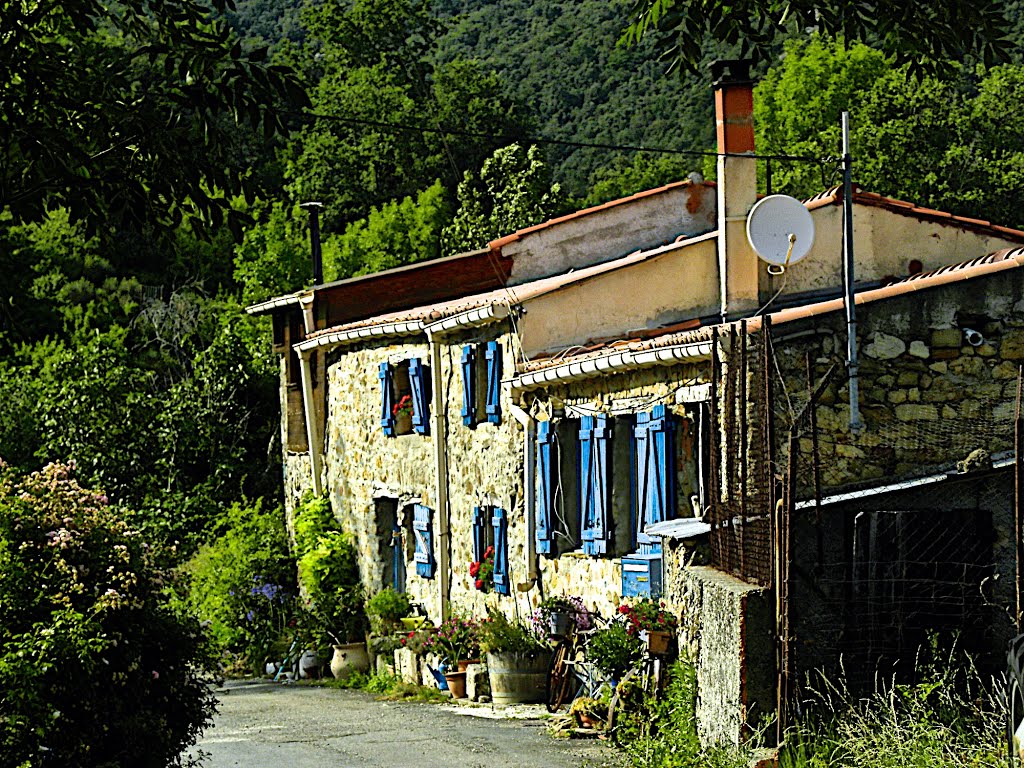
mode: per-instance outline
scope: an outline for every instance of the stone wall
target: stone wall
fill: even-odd
[[[797,402],[806,391],[805,356],[810,351],[819,377],[831,363],[838,361],[838,375],[824,393],[816,410],[825,488],[861,483],[877,484],[891,478],[926,473],[935,467],[953,464],[980,447],[994,454],[1012,449],[1013,423],[1018,368],[1024,360],[1024,277],[1019,269],[861,306],[858,310],[860,349],[860,408],[866,427],[860,434],[851,434],[848,425],[848,383],[841,366],[845,349],[845,326],[842,312],[774,328],[779,364],[786,381],[786,389]],[[800,441],[801,454],[809,455],[812,448],[809,438]],[[780,451],[785,452],[784,423],[779,433]]]
[[[774,684],[774,647],[772,639],[773,613],[768,592],[709,567],[689,566],[674,571],[671,598],[674,604],[683,606],[683,642],[688,644],[696,666],[698,696],[696,710],[698,734],[703,744],[740,744],[761,719],[775,711]]]

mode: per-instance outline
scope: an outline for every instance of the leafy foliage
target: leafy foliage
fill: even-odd
[[[73,478],[73,465],[50,464],[40,472],[21,478],[6,470],[0,480],[0,691],[0,745],[6,764],[100,766],[132,764],[154,768],[180,764],[182,750],[192,745],[214,711],[213,694],[200,676],[212,670],[213,659],[197,622],[170,609],[162,592],[168,575],[161,570],[148,543],[111,509],[104,493],[83,488]]]
[[[766,0],[732,5],[685,0],[634,0],[623,42],[636,44],[648,34],[658,34],[663,57],[686,70],[695,71],[700,61],[700,49],[693,42],[710,38],[742,47],[740,51],[762,61],[770,57],[775,37],[797,30],[816,29],[829,38],[871,43],[917,74],[950,69],[950,64],[974,53],[988,66],[1007,59],[1013,46],[1006,36],[1011,29],[1001,1],[937,0],[910,8],[898,0],[867,2],[860,0]]]
[[[241,216],[227,205],[228,196],[252,192],[243,168],[231,161],[238,133],[261,128],[268,137],[285,129],[278,112],[269,108],[284,98],[299,108],[309,102],[289,68],[265,62],[265,48],[244,53],[226,25],[211,16],[211,8],[198,0],[167,0],[158,4],[140,3],[104,4],[91,0],[41,4],[3,2],[5,44],[0,60],[0,96],[6,117],[0,126],[0,142],[6,149],[0,172],[0,209],[11,213],[15,221],[38,220],[54,207],[66,207],[73,221],[84,220],[92,231],[115,222],[175,226],[187,218],[219,228],[224,222],[240,232]],[[224,11],[227,0],[213,0],[213,10]]]
[[[283,512],[280,508],[264,510],[261,500],[250,504],[233,503],[219,522],[219,535],[201,548],[181,570],[189,582],[184,601],[188,608],[204,621],[209,621],[212,635],[220,648],[243,656],[250,670],[261,673],[270,649],[285,633],[289,622],[295,615],[294,601],[297,591],[294,562],[290,556]]]
[[[806,43],[789,43],[784,64],[770,71],[755,91],[755,124],[760,152],[825,156],[839,153],[839,114],[845,109],[850,110],[855,182],[867,189],[937,209],[1011,225],[1024,224],[1017,192],[1024,180],[1024,125],[1016,107],[1024,96],[1024,66],[1007,65],[948,80],[928,76],[918,81],[909,78],[906,68],[892,68],[882,54],[859,44],[849,47],[815,38]],[[793,164],[773,172],[773,189],[804,197],[822,190],[822,179],[815,165]]]

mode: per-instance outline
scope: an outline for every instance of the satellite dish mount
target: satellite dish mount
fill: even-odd
[[[790,265],[798,262],[806,256],[814,242],[814,224],[809,211],[801,202],[792,197],[784,195],[770,195],[757,202],[752,208],[747,218],[747,238],[760,259],[768,263],[768,272],[773,275],[782,275]]]

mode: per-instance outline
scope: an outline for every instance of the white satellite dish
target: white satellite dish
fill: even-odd
[[[769,264],[769,273],[780,274],[787,267],[799,261],[807,255],[814,241],[814,224],[810,213],[803,203],[792,197],[784,195],[771,195],[760,200],[752,208],[747,218],[747,236],[751,245],[760,258]]]

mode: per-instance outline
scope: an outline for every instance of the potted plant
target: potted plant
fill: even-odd
[[[578,727],[599,729],[604,727],[608,717],[608,704],[600,699],[582,696],[574,700],[569,709],[569,713]]]
[[[574,596],[553,596],[542,601],[531,617],[531,623],[534,633],[540,638],[560,639],[568,633],[570,625],[574,623],[577,631],[582,631],[590,629],[593,623],[589,612],[585,607],[581,598]]]
[[[639,637],[631,633],[625,624],[620,622],[613,622],[609,626],[594,633],[587,646],[587,658],[605,675],[614,680],[621,680],[626,671],[635,665],[643,655],[643,644]]]
[[[619,607],[618,613],[630,634],[639,638],[646,646],[649,653],[653,655],[666,655],[671,651],[675,640],[678,623],[676,617],[665,609],[664,603],[648,599],[643,599],[631,605],[624,604]]]
[[[477,623],[469,619],[454,616],[442,623],[435,633],[428,637],[423,644],[425,652],[433,652],[446,662],[444,674],[453,698],[465,698],[466,667],[479,652],[477,637]]]
[[[470,576],[474,579],[474,585],[476,589],[485,593],[490,592],[494,586],[493,576],[494,572],[494,546],[488,546],[483,555],[482,560],[471,562],[469,569]]]
[[[392,411],[394,419],[395,434],[404,434],[412,431],[412,416],[413,402],[410,394],[404,394],[394,406]]]
[[[377,593],[367,601],[365,610],[370,623],[371,630],[376,634],[382,635],[397,631],[402,627],[402,619],[408,617],[412,612],[412,602],[406,593],[396,591],[389,586]]]
[[[547,643],[537,637],[530,627],[511,621],[499,612],[490,610],[488,618],[481,621],[478,632],[480,649],[486,653],[492,700],[496,704],[531,703],[543,701],[546,694],[546,679],[551,652]]]

